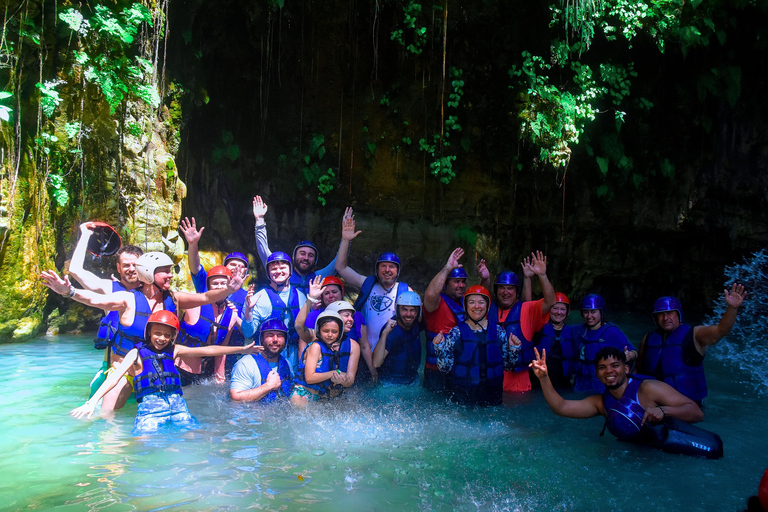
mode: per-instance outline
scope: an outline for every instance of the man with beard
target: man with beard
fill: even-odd
[[[743,285],[734,282],[730,291],[724,289],[726,309],[718,325],[692,327],[682,323],[682,306],[675,297],[662,297],[655,302],[653,314],[657,329],[644,337],[640,345],[638,361],[638,371],[664,381],[700,405],[708,392],[704,372],[703,361],[706,350],[717,343],[731,331],[737,318],[738,310],[747,294]]]
[[[378,376],[372,360],[372,354],[378,342],[381,330],[394,315],[396,298],[410,289],[406,283],[398,282],[400,271],[400,261],[397,255],[391,252],[383,253],[377,260],[374,266],[374,275],[365,277],[347,265],[350,244],[362,231],[355,231],[355,221],[352,208],[347,208],[343,217],[342,232],[342,239],[336,259],[336,270],[349,286],[361,290],[354,308],[363,314],[367,331],[366,336],[360,339],[360,350],[372,380],[376,380]],[[361,375],[364,380],[366,375]]]
[[[255,334],[261,323],[272,317],[281,319],[287,329],[287,346],[285,350],[285,356],[294,372],[298,369],[299,355],[298,345],[299,337],[295,327],[295,320],[306,299],[304,294],[291,285],[290,278],[292,271],[291,258],[284,252],[273,252],[266,260],[266,268],[270,284],[265,288],[255,293],[253,284],[249,287],[241,327],[242,333],[246,338],[250,338]]]
[[[665,383],[651,378],[629,374],[629,367],[624,350],[609,346],[599,350],[595,357],[596,376],[606,388],[602,395],[596,394],[580,400],[564,400],[554,388],[548,374],[545,351],[540,354],[536,348],[536,358],[530,365],[539,380],[546,402],[555,414],[570,418],[583,419],[599,416],[606,416],[606,428],[620,440],[649,444],[667,452],[701,456],[712,458],[722,457],[722,442],[718,435],[688,424],[704,420],[703,411],[693,401]]]
[[[281,320],[276,318],[272,318],[263,322],[260,327],[260,342],[265,351],[261,353],[255,353],[250,357],[244,356],[235,364],[230,385],[230,396],[232,400],[247,402],[261,401],[265,403],[274,402],[278,397],[285,398],[290,397],[292,386],[290,364],[281,354],[286,345],[287,337],[287,328]]]
[[[292,286],[307,295],[309,284],[316,276],[327,277],[335,273],[336,258],[321,270],[316,270],[318,254],[317,247],[310,241],[301,241],[295,247],[292,255],[293,269],[290,280]],[[272,253],[269,248],[265,219],[268,208],[259,195],[253,198],[253,211],[255,222],[255,237],[257,248],[261,261],[265,262]]]
[[[135,266],[141,286],[132,290],[103,294],[74,288],[70,283],[68,275],[62,278],[53,270],[43,271],[41,276],[45,285],[58,294],[69,297],[80,303],[108,311],[117,311],[119,318],[118,327],[112,345],[111,370],[119,365],[127,353],[133,349],[136,344],[144,342],[147,319],[152,312],[166,310],[176,313],[178,308],[188,309],[217,302],[223,299],[241,286],[242,279],[232,279],[228,287],[200,294],[183,292],[174,292],[170,290],[171,285],[173,261],[165,253],[151,252],[142,255],[136,261]],[[113,410],[121,408],[129,397],[133,386],[126,377],[122,377],[119,382],[107,395],[115,394],[101,409],[109,412],[109,405],[114,404]]]
[[[397,313],[395,318],[390,320],[382,330],[379,341],[373,354],[373,364],[378,369],[382,382],[397,384],[407,384],[418,383],[418,368],[420,364],[422,351],[420,334],[422,330],[420,319],[421,301],[419,295],[415,292],[409,291],[399,295],[396,301]]]

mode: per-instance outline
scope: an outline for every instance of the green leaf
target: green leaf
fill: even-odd
[[[606,176],[608,172],[609,166],[609,160],[606,158],[600,157],[596,157],[596,161],[598,165],[600,171],[603,176]]]

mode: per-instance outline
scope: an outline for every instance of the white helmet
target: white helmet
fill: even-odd
[[[324,311],[330,312],[334,312],[338,313],[342,311],[355,311],[354,306],[348,302],[341,300],[342,301],[337,301],[330,304],[326,307]]]
[[[163,252],[148,252],[140,256],[136,261],[135,265],[139,280],[144,283],[149,284],[154,284],[154,274],[157,268],[167,266],[173,266],[174,264],[171,258]]]
[[[339,331],[337,338],[333,343],[340,341],[344,335],[344,321],[338,313],[333,311],[329,311],[326,309],[317,317],[315,325],[315,334],[320,340],[320,335],[319,330],[321,326],[330,321],[334,322],[338,325]]]

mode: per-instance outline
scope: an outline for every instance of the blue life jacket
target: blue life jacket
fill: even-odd
[[[528,366],[535,358],[534,348],[535,343],[524,336],[521,325],[521,314],[523,301],[517,301],[512,307],[507,316],[504,322],[498,322],[504,326],[507,336],[513,334],[521,340],[520,354],[515,363],[515,372],[528,371]],[[495,316],[498,320],[498,311]]]
[[[604,322],[599,329],[591,330],[584,324],[573,328],[574,339],[579,351],[579,370],[575,372],[575,391],[589,391],[601,394],[606,388],[597,377],[594,362],[594,358],[600,349],[608,346],[612,346],[623,351],[625,345],[630,349],[635,350],[629,342],[624,340],[623,335],[619,340],[618,335],[622,333],[616,326],[608,322]]]
[[[308,295],[309,287],[309,283],[316,277],[317,273],[313,271],[306,276],[302,276],[297,273],[293,268],[290,277],[290,283],[292,287],[302,292],[305,296]]]
[[[354,305],[355,310],[362,312],[363,307],[368,299],[377,280],[375,275],[366,278],[362,286]],[[408,284],[401,282],[397,283],[398,288],[396,296],[397,297],[408,290]]]
[[[304,387],[317,390],[321,396],[329,393],[330,388],[333,384],[330,379],[324,381],[316,384],[308,384],[305,379],[305,356],[309,347],[316,343],[319,344],[321,351],[321,362],[315,373],[321,373],[338,370],[342,372],[346,372],[348,367],[351,350],[351,341],[345,334],[338,351],[334,352],[324,342],[314,341],[309,343],[302,354],[296,379],[296,383]]]
[[[174,364],[173,349],[173,344],[169,343],[161,352],[156,352],[143,343],[139,343],[136,348],[142,361],[142,372],[134,378],[134,389],[137,402],[141,402],[145,396],[155,393],[163,394],[183,394],[180,376],[178,371]]]
[[[117,331],[120,318],[118,311],[111,311],[102,316],[96,338],[94,338],[94,348],[100,350],[106,349],[111,343]],[[119,291],[126,291],[126,288],[121,284],[123,283],[112,281],[112,293]]]
[[[146,298],[142,292],[141,287],[130,291],[133,293],[135,301],[135,309],[134,320],[131,326],[126,327],[119,323],[116,334],[113,340],[112,351],[115,355],[124,356],[136,345],[144,342],[145,330],[147,320],[152,311]],[[176,313],[176,305],[168,291],[163,291],[163,309]]]
[[[501,403],[502,399],[503,377],[503,341],[498,338],[495,319],[490,319],[486,331],[474,331],[464,322],[459,324],[460,337],[454,347],[454,363],[450,379],[451,389],[454,399],[460,402],[482,405],[496,405]]]
[[[216,339],[209,344],[214,345],[218,345],[222,344],[227,334],[232,315],[232,310],[226,306],[220,322],[216,322],[213,305],[207,304],[200,307],[200,314],[198,320],[195,324],[189,324],[182,319],[181,326],[180,343],[189,347],[199,347],[209,345],[208,340],[212,330],[215,326],[217,329]]]
[[[538,348],[540,354],[545,350],[550,379],[556,387],[570,387],[571,378],[578,367],[578,357],[574,346],[572,330],[571,326],[565,325],[559,333],[551,322],[547,322],[541,331],[536,334],[533,345]]]
[[[295,319],[299,312],[301,307],[299,303],[298,294],[296,288],[292,287],[290,288],[288,304],[286,305],[277,292],[270,286],[264,288],[271,303],[272,311],[270,317],[278,318],[282,320],[288,329],[288,338],[286,343],[286,347],[293,345],[298,345],[298,334],[295,329]]]
[[[418,380],[418,370],[421,359],[421,326],[415,321],[410,330],[406,331],[398,324],[392,330],[385,341],[388,354],[379,370],[380,380],[398,384],[409,384]]]
[[[695,350],[693,338],[694,329],[686,324],[682,324],[669,335],[659,329],[647,335],[643,361],[644,372],[670,385],[689,398],[700,403],[708,394],[703,365],[699,362],[687,361],[683,349],[684,345],[689,345]]]
[[[621,399],[616,399],[606,390],[603,394],[603,402],[607,415],[606,426],[611,433],[621,440],[636,442],[650,445],[668,453],[688,455],[716,459],[723,456],[723,444],[720,435],[675,418],[665,417],[662,422],[641,424],[645,410],[639,403],[638,390],[643,381],[653,378],[639,375],[629,375],[632,379],[627,386]]]
[[[239,317],[243,318],[243,308],[247,294],[247,291],[241,288],[227,297],[227,300],[236,306]],[[196,293],[204,293],[208,291],[207,286],[207,272],[203,266],[197,274],[191,276],[195,289]],[[229,344],[231,346],[243,346],[245,339],[239,329],[233,329]]]
[[[426,330],[426,355],[425,366],[432,370],[437,371],[437,355],[434,348],[433,339],[438,333]],[[465,312],[462,305],[461,305],[446,295],[441,293],[440,296],[452,312],[455,320],[455,325],[465,321]]]
[[[286,397],[290,397],[292,388],[292,379],[290,366],[287,360],[283,357],[279,355],[277,370],[278,374],[281,379],[281,387],[282,395]],[[261,385],[265,384],[268,376],[272,369],[269,362],[264,358],[262,354],[251,354],[257,364],[261,377]],[[271,391],[261,399],[261,402],[268,403],[274,402],[278,396],[278,390]]]

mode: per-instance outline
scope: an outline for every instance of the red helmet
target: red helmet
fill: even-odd
[[[480,285],[473,285],[466,289],[465,294],[464,292],[463,298],[466,299],[470,295],[480,295],[484,296],[490,305],[491,300],[491,296],[489,291],[484,287]]]
[[[556,303],[563,303],[569,306],[570,306],[570,302],[568,297],[564,294],[556,291],[555,295]]]
[[[175,333],[178,333],[180,326],[178,318],[173,312],[165,310],[160,310],[152,313],[151,314],[148,319],[145,328],[145,340],[148,336],[149,326],[152,323],[157,323],[169,326],[175,329]]]
[[[335,276],[328,276],[323,279],[321,287],[322,288],[328,285],[336,285],[340,287],[343,296],[345,294],[345,290],[343,281],[339,278]]]
[[[218,265],[211,268],[207,275],[206,282],[208,282],[211,278],[224,276],[231,280],[233,276],[231,271],[227,267],[220,265]]]

